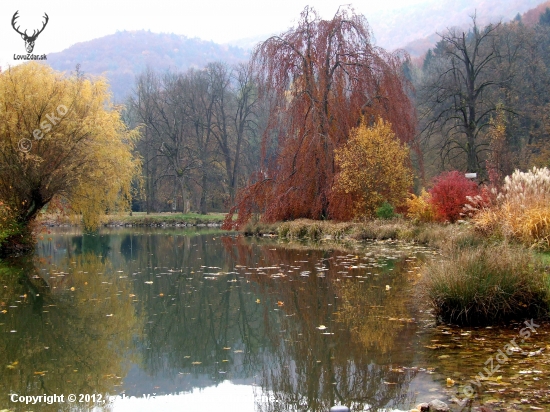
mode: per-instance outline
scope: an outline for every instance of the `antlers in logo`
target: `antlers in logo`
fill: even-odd
[[[39,34],[43,31],[47,24],[49,20],[48,14],[44,13],[45,20],[41,29],[37,31],[33,29],[33,34],[30,36],[27,35],[27,29],[23,32],[19,31],[19,26],[16,28],[15,26],[16,20],[19,16],[18,15],[18,11],[16,11],[12,18],[12,26],[17,33],[19,33],[25,42],[25,46],[28,54],[33,52],[35,41]]]

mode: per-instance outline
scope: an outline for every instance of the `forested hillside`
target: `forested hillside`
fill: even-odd
[[[396,48],[405,48],[413,57],[422,55],[439,39],[436,33],[442,32],[451,27],[468,27],[471,21],[470,17],[475,14],[480,24],[495,23],[499,21],[507,22],[511,20],[519,13],[520,15],[539,5],[542,0],[518,0],[502,1],[488,0],[482,1],[460,0],[431,0],[421,6],[411,6],[404,8],[400,14],[383,13],[373,25],[377,39],[383,47]]]
[[[550,91],[550,8],[540,8],[528,16],[532,24],[525,24],[521,16],[508,23],[482,24],[476,19],[471,19],[468,29],[451,28],[443,32],[435,47],[428,51],[421,66],[411,76],[415,85],[416,108],[419,117],[418,136],[424,158],[429,160],[428,168],[433,176],[443,169],[452,169],[475,172],[489,180],[499,181],[517,168],[523,170],[536,166],[541,167],[550,165],[548,160]]]
[[[144,70],[148,65],[160,71],[171,69],[184,70],[191,67],[200,68],[213,61],[223,61],[229,64],[244,61],[248,58],[248,52],[240,48],[233,46],[221,45],[197,39],[190,39],[180,35],[163,33],[159,34],[146,31],[122,31],[115,34],[77,44],[59,53],[52,53],[48,55],[48,64],[53,68],[60,71],[73,71],[78,63],[82,72],[95,75],[101,74],[106,76],[110,83],[115,100],[121,102],[127,97],[134,83],[135,76]]]

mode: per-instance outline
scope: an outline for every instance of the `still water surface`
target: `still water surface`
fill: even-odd
[[[441,398],[457,411],[463,408],[449,402],[453,396],[463,399],[462,388],[479,372],[483,373],[472,405],[490,405],[495,410],[550,410],[548,383],[549,374],[547,353],[531,356],[514,352],[493,375],[483,372],[488,358],[519,334],[521,324],[502,329],[464,329],[438,326],[417,293],[418,268],[423,259],[439,258],[437,252],[419,247],[379,242],[352,246],[286,244],[278,241],[249,239],[215,230],[104,229],[97,235],[85,235],[74,229],[58,228],[40,238],[34,259],[18,260],[3,268],[0,323],[0,385],[0,410],[55,410],[172,411],[328,411],[333,404],[347,404],[354,411],[408,410],[419,403]],[[9,395],[89,394],[81,403],[26,406],[10,401]],[[548,325],[543,323],[522,346],[527,353],[550,345]]]

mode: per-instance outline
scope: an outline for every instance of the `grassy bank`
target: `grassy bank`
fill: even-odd
[[[506,322],[513,319],[530,318],[540,318],[548,316],[550,304],[550,278],[549,273],[550,255],[538,253],[522,245],[483,236],[469,224],[444,224],[432,223],[416,224],[404,219],[380,220],[352,223],[341,223],[300,219],[300,220],[270,224],[249,225],[243,231],[249,235],[273,235],[285,239],[321,241],[329,240],[382,240],[391,239],[422,244],[440,249],[441,253],[437,258],[426,263],[422,270],[422,279],[419,283],[420,297],[428,301],[433,307],[437,316],[445,322],[466,325],[482,325]]]
[[[323,240],[386,240],[390,239],[421,244],[443,249],[451,248],[455,246],[470,246],[482,244],[484,239],[467,224],[453,224],[424,223],[416,224],[404,219],[380,220],[374,220],[362,222],[342,222],[318,221],[302,219],[292,221],[264,224],[247,225],[243,230],[244,234],[257,236],[266,235],[273,235],[283,239],[316,241]]]
[[[443,321],[463,325],[481,325],[523,318],[538,318],[547,316],[550,298],[550,290],[549,277],[544,262],[531,251],[520,246],[502,243],[494,245],[485,245],[474,247],[458,248],[449,252],[444,260],[433,260],[424,265],[422,283],[425,295],[436,309],[438,314]]]
[[[144,212],[134,212],[130,215],[129,213],[124,214],[106,215],[101,218],[101,226],[175,226],[216,225],[221,224],[225,217],[225,213],[211,213],[207,214],[187,213],[155,213],[147,214]],[[77,226],[81,226],[81,220],[79,216],[46,215],[40,218],[40,222],[53,226],[66,225]]]

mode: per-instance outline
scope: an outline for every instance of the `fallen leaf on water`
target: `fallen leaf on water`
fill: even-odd
[[[284,306],[284,302],[280,301],[277,301],[277,305],[280,306]]]
[[[450,387],[454,385],[455,383],[455,381],[453,379],[449,378],[447,378],[446,383],[448,387]]]
[[[256,303],[260,304],[258,303],[260,303],[260,299],[256,299]]]
[[[12,363],[7,365],[6,368],[11,369],[15,369],[16,365],[18,365],[18,361],[14,361],[16,362],[12,362]]]
[[[545,349],[543,348],[540,349],[536,351],[529,352],[527,355],[529,357],[538,356],[536,355],[541,355],[543,350]]]
[[[328,328],[324,325],[321,325],[317,327],[317,329],[322,330],[324,330]]]

